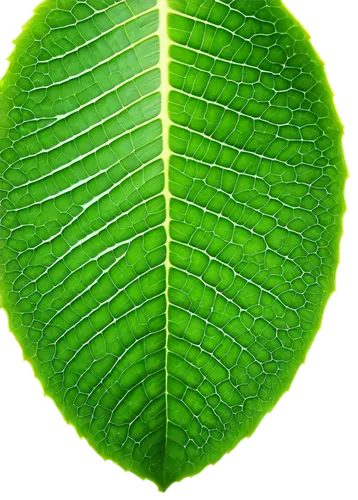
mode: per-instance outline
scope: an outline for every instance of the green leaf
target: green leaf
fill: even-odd
[[[346,171],[341,145],[342,131],[322,63],[301,26],[278,0],[46,0],[41,4],[17,40],[8,71],[1,84],[2,127],[1,132],[2,211],[1,234],[1,297],[10,327],[44,389],[64,416],[101,456],[142,477],[154,481],[161,490],[219,460],[243,438],[249,436],[290,385],[319,328],[326,303],[334,288],[345,205],[343,195]]]

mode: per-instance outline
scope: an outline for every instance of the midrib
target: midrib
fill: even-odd
[[[165,475],[165,466],[167,446],[168,428],[168,348],[169,326],[169,271],[170,265],[169,252],[170,238],[169,240],[170,202],[169,179],[169,159],[170,155],[169,142],[169,125],[170,123],[168,110],[169,94],[169,73],[168,69],[169,63],[169,39],[167,31],[168,27],[168,10],[167,0],[158,0],[159,17],[160,59],[159,63],[161,75],[161,113],[160,118],[162,123],[163,145],[163,149],[162,156],[164,164],[164,194],[166,206],[166,216],[164,225],[166,233],[166,258],[165,262],[166,282],[166,287],[165,291],[166,299],[166,326],[165,363],[165,410],[166,414],[165,429],[165,442],[163,462],[163,480]]]

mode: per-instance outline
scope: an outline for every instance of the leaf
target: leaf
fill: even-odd
[[[319,328],[326,303],[334,288],[345,205],[343,195],[346,171],[341,144],[342,131],[322,64],[304,31],[279,0],[177,0],[45,0],[17,40],[8,71],[1,84],[2,127],[1,132],[2,218],[1,297],[10,327],[44,389],[64,416],[101,456],[157,484],[161,490],[219,460],[243,438],[249,436],[290,385]]]

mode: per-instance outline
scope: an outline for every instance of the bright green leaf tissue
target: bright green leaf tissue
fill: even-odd
[[[1,298],[11,328],[41,384],[65,417],[101,456],[157,484],[161,490],[219,460],[243,438],[250,435],[290,385],[319,328],[327,301],[334,288],[342,225],[346,171],[341,145],[342,131],[322,64],[306,33],[279,0],[46,0],[40,5],[16,42],[9,69],[1,83]]]

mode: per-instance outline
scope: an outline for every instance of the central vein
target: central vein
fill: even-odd
[[[170,156],[169,141],[169,125],[170,123],[168,111],[169,93],[169,73],[168,69],[169,55],[169,40],[167,31],[168,13],[167,0],[158,0],[159,18],[160,57],[161,85],[161,113],[160,117],[162,124],[163,147],[162,156],[164,164],[164,194],[166,206],[165,230],[166,232],[166,258],[165,262],[166,278],[166,287],[165,291],[166,299],[166,334],[165,357],[165,407],[166,411],[165,448],[165,453],[167,448],[168,426],[168,347],[169,325],[169,276],[170,260],[169,253],[170,239],[169,232],[170,210],[169,170],[169,160]]]

